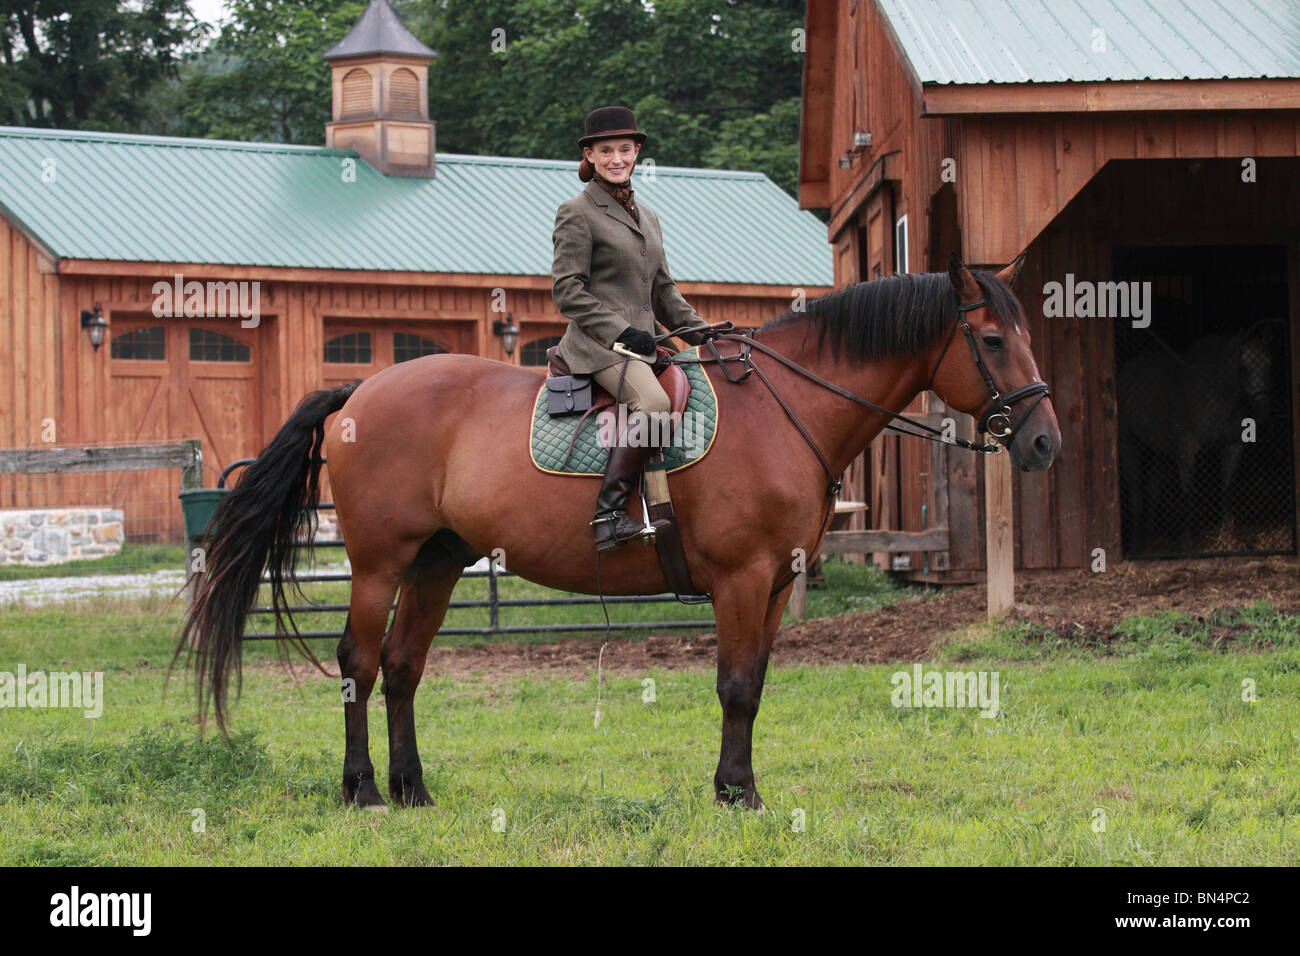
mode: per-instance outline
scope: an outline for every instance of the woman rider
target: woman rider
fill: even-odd
[[[652,416],[664,422],[671,402],[650,368],[656,353],[655,322],[668,331],[684,328],[699,329],[680,336],[691,344],[701,344],[713,332],[679,292],[667,269],[658,219],[647,206],[634,200],[630,176],[647,134],[637,129],[634,113],[626,107],[611,106],[594,109],[585,119],[585,135],[577,142],[583,154],[577,176],[587,185],[583,192],[559,205],[554,229],[553,300],[569,323],[557,351],[573,374],[591,374],[597,384],[627,406],[627,433],[666,438],[667,428],[650,428]],[[644,535],[644,524],[627,514],[627,501],[654,447],[646,442],[630,443],[621,434],[610,452],[592,521],[598,550],[611,550]],[[646,359],[630,359],[611,350],[616,342]]]

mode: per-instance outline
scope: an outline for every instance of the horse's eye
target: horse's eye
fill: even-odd
[[[984,346],[989,349],[994,351],[1002,349],[1004,345],[1004,341],[1001,336],[993,335],[984,335],[982,339]]]

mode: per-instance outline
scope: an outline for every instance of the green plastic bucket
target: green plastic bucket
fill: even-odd
[[[193,539],[202,537],[221,500],[229,493],[229,489],[191,489],[180,492],[179,497],[182,503],[187,537]]]

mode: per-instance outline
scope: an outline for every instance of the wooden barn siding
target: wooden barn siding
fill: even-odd
[[[0,217],[0,371],[0,446],[34,445],[41,442],[44,419],[54,419],[55,437],[61,437],[63,423],[59,400],[58,366],[55,357],[60,346],[59,331],[49,317],[58,308],[59,290],[56,278],[50,274],[50,260],[5,220]],[[57,489],[56,479],[40,476],[0,476],[0,508],[42,506]]]
[[[1188,113],[1156,116],[1113,114],[1086,116],[1006,116],[965,119],[958,160],[958,186],[965,257],[971,263],[1006,264],[1028,246],[1110,159],[1283,157],[1300,154],[1300,115],[1293,112]]]

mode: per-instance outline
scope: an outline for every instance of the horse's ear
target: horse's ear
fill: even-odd
[[[981,291],[974,277],[964,265],[958,253],[954,250],[950,254],[948,265],[949,279],[963,301],[973,301],[981,297]]]
[[[1027,257],[1027,250],[1021,253],[1014,261],[996,274],[997,278],[1010,288],[1014,288],[1014,286]]]

